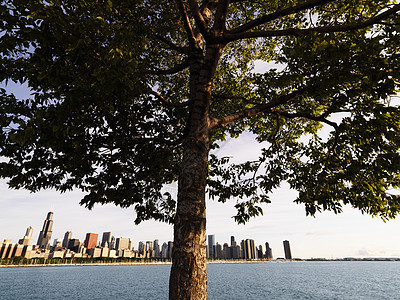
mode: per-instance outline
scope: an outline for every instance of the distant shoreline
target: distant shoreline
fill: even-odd
[[[11,267],[9,268],[28,267],[47,267],[68,266],[101,266],[132,265],[170,265],[173,263],[169,262],[122,262],[118,263],[70,263],[48,264],[34,264],[6,265],[0,265],[0,268],[4,268]]]
[[[400,258],[350,258],[336,259],[313,258],[309,259],[304,259],[282,260],[280,259],[274,260],[219,260],[207,261],[207,264],[259,264],[272,262],[273,263],[296,262],[317,262],[342,262],[355,261],[360,262],[364,261],[375,262],[400,262]],[[149,261],[145,262],[115,262],[111,263],[107,262],[101,263],[90,262],[86,263],[61,263],[27,264],[16,264],[4,265],[0,264],[0,268],[8,268],[31,267],[46,267],[69,266],[117,266],[140,265],[170,265],[173,263],[169,261],[165,262],[155,261]]]
[[[159,262],[153,261],[155,262],[130,262],[98,263],[59,263],[37,264],[19,264],[1,265],[0,263],[0,268],[5,268],[9,267],[13,268],[20,267],[44,267],[67,266],[108,266],[131,265],[171,265],[173,262]],[[217,260],[213,261],[208,261],[207,264],[257,264],[269,262],[264,260],[255,261],[235,260]]]

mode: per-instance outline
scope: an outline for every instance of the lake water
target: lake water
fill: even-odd
[[[375,299],[400,299],[400,262],[302,262],[280,263],[271,262],[259,264],[208,264],[208,299],[339,299]],[[170,265],[130,265],[128,266],[72,266],[38,267],[0,268],[0,299],[116,299],[168,299],[168,281]]]

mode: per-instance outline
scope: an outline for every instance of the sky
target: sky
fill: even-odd
[[[336,215],[329,211],[318,214],[314,217],[306,216],[304,206],[293,203],[298,192],[290,189],[287,184],[282,184],[280,188],[274,191],[271,197],[272,204],[263,205],[264,215],[252,219],[245,225],[238,225],[233,221],[235,198],[223,204],[213,200],[207,200],[207,234],[214,234],[218,243],[230,243],[230,235],[235,236],[237,242],[247,238],[254,239],[256,245],[262,245],[265,252],[265,242],[269,243],[275,258],[284,256],[282,240],[289,240],[293,257],[300,258],[386,257],[400,257],[400,218],[384,223],[381,219],[372,217],[350,207],[345,207],[343,213]],[[173,229],[170,225],[149,220],[139,225],[134,224],[135,214],[133,208],[123,209],[110,204],[95,206],[91,211],[78,204],[83,195],[79,190],[61,194],[53,190],[45,190],[33,194],[24,190],[9,190],[5,180],[0,180],[0,240],[10,239],[14,242],[23,237],[28,226],[34,227],[33,238],[35,243],[48,211],[54,212],[54,219],[52,240],[63,237],[66,231],[72,231],[73,238],[78,238],[83,241],[87,232],[98,233],[100,237],[103,232],[111,231],[115,237],[131,238],[136,249],[139,241],[151,241],[157,239],[162,243],[173,240]],[[234,162],[238,162],[258,157],[262,147],[251,134],[246,133],[237,139],[230,139],[223,143],[217,154],[221,156],[231,156]],[[26,97],[26,87],[15,86],[11,83],[8,87],[14,91],[17,97]],[[165,188],[175,196],[177,191],[175,186]]]

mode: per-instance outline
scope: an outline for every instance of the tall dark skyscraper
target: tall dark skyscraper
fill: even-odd
[[[138,245],[138,250],[140,254],[144,254],[145,250],[145,243],[141,241],[140,241]]]
[[[79,239],[70,239],[68,245],[68,249],[77,253],[79,252],[79,247],[81,243],[80,243]]]
[[[44,222],[43,228],[39,235],[37,243],[41,249],[46,249],[50,247],[50,240],[51,240],[53,220],[52,221],[53,213],[54,212],[49,212],[45,221]]]
[[[211,258],[215,258],[214,252],[215,246],[214,248],[215,244],[215,235],[208,235],[208,251],[209,249],[208,257]]]
[[[292,259],[292,257],[290,247],[289,241],[285,240],[286,241],[283,241],[284,250],[285,254],[285,259]]]
[[[168,251],[167,258],[172,258],[173,254],[173,243],[174,242],[170,241],[168,243]]]
[[[63,242],[62,243],[62,247],[64,248],[68,248],[69,241],[70,241],[72,237],[72,233],[71,231],[67,231],[64,236]]]
[[[153,241],[153,253],[154,257],[161,257],[160,252],[160,248],[158,239],[157,239]]]
[[[273,259],[272,250],[269,246],[269,244],[267,241],[265,244],[266,249],[265,256],[266,254],[266,259]]]
[[[111,248],[112,234],[112,232],[103,232],[102,241],[102,242],[101,246],[105,247],[106,246],[110,248]]]
[[[265,258],[264,257],[262,245],[259,245],[256,249],[256,255],[257,257],[255,258],[261,259]]]
[[[229,246],[234,247],[238,246],[237,245],[235,239],[235,237],[233,236],[231,236],[231,245]]]
[[[243,258],[248,259],[255,259],[256,257],[255,245],[254,240],[250,239],[245,239],[247,240],[242,240]]]

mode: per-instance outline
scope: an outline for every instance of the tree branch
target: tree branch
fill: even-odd
[[[206,21],[203,16],[201,12],[197,3],[197,1],[193,0],[189,0],[189,5],[193,13],[196,24],[204,38],[205,39],[207,40],[209,36],[209,30]],[[179,0],[181,1],[183,0]]]
[[[290,119],[299,118],[304,118],[310,120],[321,122],[325,123],[337,129],[338,127],[337,123],[331,121],[322,116],[314,116],[310,114],[302,112],[292,113],[276,110],[272,110],[271,112],[272,112]]]
[[[185,30],[187,34],[189,43],[189,46],[193,48],[195,45],[195,36],[191,26],[189,16],[188,18],[187,12],[184,5],[183,0],[176,0],[178,5],[182,20],[183,20]]]
[[[164,70],[162,69],[156,69],[155,72],[158,75],[168,75],[175,74],[181,71],[182,71],[190,66],[190,60],[187,58],[181,63],[169,69]]]
[[[224,127],[236,121],[240,120],[257,115],[257,114],[267,112],[273,112],[273,108],[286,103],[302,95],[304,91],[303,90],[299,90],[286,95],[282,96],[275,100],[265,104],[259,104],[252,108],[241,111],[218,119],[214,118],[210,118],[210,131],[217,128]]]
[[[218,0],[206,0],[208,1],[203,1],[202,5],[200,7],[200,11],[206,23],[209,21],[209,18],[214,10],[216,9],[218,4]]]
[[[189,106],[192,102],[192,101],[181,102],[179,103],[171,102],[166,99],[160,94],[156,92],[149,88],[147,92],[147,93],[156,97],[164,106],[171,107],[185,107]]]
[[[276,114],[276,132],[275,130],[273,137],[272,135],[272,139],[277,149],[279,149],[280,148],[276,138],[277,138],[280,128],[280,115],[278,114]]]
[[[236,28],[230,31],[231,34],[241,33],[252,29],[258,26],[272,21],[276,19],[296,13],[308,9],[321,5],[327,4],[336,0],[311,0],[298,5],[284,9],[275,12],[261,17],[251,21]]]
[[[260,104],[260,102],[256,102],[250,101],[244,97],[240,96],[227,95],[221,94],[212,94],[212,98],[220,99],[225,100],[240,100],[249,104],[253,104],[256,105]]]
[[[182,135],[182,136],[178,138],[175,140],[167,140],[161,137],[133,137],[133,139],[132,140],[139,143],[140,142],[155,142],[171,146],[176,146],[182,143],[186,137],[186,135]]]
[[[335,152],[335,149],[337,145],[337,141],[339,136],[339,132],[338,130],[339,126],[338,124],[327,119],[326,119],[324,115],[318,116],[314,116],[307,113],[297,112],[299,113],[289,113],[281,111],[277,111],[275,110],[272,112],[277,114],[277,115],[292,119],[297,118],[304,118],[310,120],[322,122],[331,126],[334,128],[335,132],[334,142],[328,150],[328,152]]]
[[[188,52],[188,47],[182,47],[177,45],[171,41],[167,39],[164,37],[158,35],[155,37],[170,47],[171,49],[176,51],[182,54],[187,54]]]
[[[337,25],[316,27],[303,29],[293,28],[278,30],[255,31],[249,32],[245,32],[233,34],[231,32],[227,32],[223,37],[219,38],[218,37],[213,39],[213,43],[225,43],[238,40],[250,38],[270,37],[285,36],[303,36],[307,35],[311,33],[324,33],[343,32],[361,29],[365,28],[378,23],[388,17],[400,11],[400,4],[396,4],[390,9],[376,16],[364,21],[357,23],[353,23]]]
[[[215,20],[213,28],[214,33],[218,36],[224,32],[225,30],[226,18],[230,0],[220,0],[218,3],[218,7],[215,16]]]

